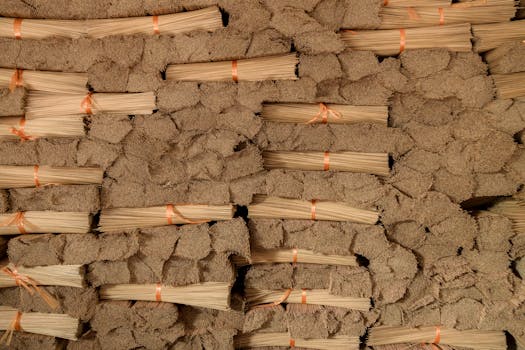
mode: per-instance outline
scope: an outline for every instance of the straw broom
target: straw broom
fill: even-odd
[[[295,70],[299,60],[295,54],[286,54],[288,55],[271,56],[238,60],[201,63],[193,63],[168,65],[166,72],[166,79],[171,80],[194,81],[251,81],[274,80],[297,80]]]
[[[26,112],[26,119],[32,119],[57,116],[73,115],[96,114],[101,112],[117,114],[126,114],[130,115],[139,114],[152,114],[154,109],[156,109],[155,96],[153,92],[137,93],[111,93],[69,94],[65,95],[40,92],[30,92],[27,97]]]
[[[26,212],[21,212],[4,214],[0,214],[0,235],[7,235],[29,233],[86,233],[90,231],[90,220],[89,213],[75,212],[34,211],[28,211]]]
[[[95,167],[87,167],[83,168],[39,166],[12,166],[0,165],[0,189],[30,187],[52,185],[94,184],[101,184],[103,179],[103,169]]]
[[[37,285],[52,286],[65,286],[81,288],[85,286],[84,280],[82,276],[82,265],[51,265],[49,266],[37,266],[33,267],[15,266],[19,275],[26,276],[35,281]],[[9,265],[4,264],[4,266],[0,266],[0,288],[14,287],[17,286],[16,280],[7,274],[2,272],[2,268]]]
[[[336,104],[327,105],[323,104],[278,103],[263,104],[261,116],[263,120],[271,122],[292,123],[304,123],[306,124],[324,122],[332,124],[349,124],[363,122],[377,123],[386,126],[388,119],[388,106],[356,106]]]
[[[29,120],[19,117],[0,117],[0,139],[13,139],[32,140],[43,137],[49,138],[56,137],[81,137],[85,135],[85,126],[82,116],[64,116],[57,117],[53,116],[44,118]]]
[[[78,20],[61,20],[39,19],[26,19],[4,18],[0,18],[0,37],[4,37],[22,39],[41,39],[55,37],[76,39],[87,34],[87,29],[84,21]]]
[[[505,199],[498,202],[488,209],[490,211],[509,218],[512,222],[513,228],[515,232],[521,234],[525,234],[525,200],[509,199]]]
[[[234,337],[234,345],[236,349],[264,347],[293,347],[309,349],[332,350],[358,350],[360,343],[358,337],[354,337],[338,335],[325,339],[309,339],[293,338],[287,333],[257,333],[242,334]]]
[[[416,6],[421,7],[443,7],[450,6],[452,0],[383,0],[383,7],[414,7]]]
[[[327,255],[304,249],[255,249],[251,251],[251,262],[246,261],[244,258],[237,256],[233,256],[233,261],[236,265],[241,266],[251,264],[284,263],[302,263],[326,265],[359,266],[355,257],[352,255],[345,256],[337,255]]]
[[[163,34],[172,35],[189,32],[197,30],[212,31],[222,28],[222,16],[217,6],[210,7],[198,10],[172,14],[155,16],[106,19],[98,20],[87,20],[87,33],[90,38],[101,38],[113,35],[148,34]]]
[[[516,73],[492,75],[495,84],[498,98],[507,99],[522,97],[525,97],[525,72],[519,72]]]
[[[197,205],[185,204],[183,205],[172,205],[143,208],[118,208],[102,210],[100,218],[100,225],[99,229],[103,232],[118,231],[130,229],[160,226],[175,224],[197,224],[212,221],[228,220],[232,219],[235,209],[233,205],[219,205],[215,206],[207,205]]]
[[[525,20],[517,20],[508,22],[488,24],[480,24],[471,26],[474,38],[474,51],[479,52],[484,52],[495,48],[506,42],[520,41],[525,39]]]
[[[315,220],[338,221],[347,221],[368,224],[375,224],[379,218],[378,212],[374,211],[355,208],[349,206],[343,203],[327,201],[310,201],[298,200],[274,197],[268,197],[261,195],[255,195],[252,203],[248,207],[248,218],[288,219]]]
[[[130,300],[153,301],[159,301],[213,309],[220,310],[230,310],[230,284],[223,282],[206,282],[178,287],[156,284],[125,284],[105,285],[100,288],[100,298],[110,300]]]
[[[383,176],[388,176],[390,171],[389,166],[389,158],[387,153],[372,153],[350,152],[312,152],[280,151],[265,151],[263,154],[264,167],[268,169],[283,169],[313,171],[326,171],[330,170],[373,174]]]
[[[87,86],[88,78],[86,73],[70,73],[47,71],[20,70],[14,69],[0,68],[0,87],[4,88],[16,86],[23,86],[29,90],[35,90],[56,93],[62,93],[66,94],[73,93],[88,93]]]
[[[448,345],[455,347],[462,347],[483,350],[503,350],[507,349],[506,340],[504,333],[500,331],[474,330],[467,330],[461,331],[433,326],[431,327],[410,328],[402,327],[383,327],[374,327],[370,329],[367,345],[371,346],[388,344],[409,343],[436,343]]]
[[[451,51],[467,52],[471,51],[471,37],[470,24],[458,24],[456,25],[449,25],[417,28],[382,30],[350,31],[341,31],[341,38],[347,47],[356,50],[372,51],[378,55],[383,56],[397,55],[406,49],[445,48]]]

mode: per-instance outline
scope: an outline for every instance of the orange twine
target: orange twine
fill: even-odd
[[[160,34],[158,19],[158,16],[156,15],[152,17],[153,25],[153,30],[155,34]]]
[[[195,221],[185,218],[176,208],[173,204],[168,204],[166,207],[166,216],[168,224],[169,225],[170,225],[174,224],[173,217],[177,218],[187,224],[199,224],[204,223],[210,221],[206,219]]]
[[[405,49],[406,43],[406,34],[405,29],[400,29],[400,52],[398,53],[402,53]]]
[[[20,39],[22,38],[21,33],[22,19],[18,18],[16,18],[15,20],[14,18],[13,27],[14,36],[16,39]]]
[[[34,179],[35,185],[36,187],[40,187],[40,182],[38,176],[39,167],[40,166],[36,165],[34,167]]]
[[[440,326],[436,326],[436,335],[434,341],[431,343],[435,344],[439,344],[441,339],[440,328]]]
[[[295,340],[292,338],[290,338],[289,343],[290,348],[294,348],[295,346]]]
[[[301,304],[305,304],[307,303],[306,298],[306,290],[304,289],[302,289],[301,294]]]
[[[9,86],[9,90],[12,92],[18,87],[22,87],[23,85],[23,69],[18,69],[18,68],[14,70]]]
[[[328,171],[330,167],[330,163],[329,152],[327,151],[325,152],[324,152],[323,169],[324,171]]]
[[[316,122],[320,117],[323,124],[328,124],[328,116],[330,115],[337,119],[341,119],[342,115],[341,113],[332,109],[328,107],[323,103],[319,103],[320,110],[319,111],[313,118],[306,122],[306,124],[310,124]]]
[[[13,216],[0,225],[1,226],[11,226],[16,225],[20,234],[26,234],[27,232],[25,229],[25,212],[21,211],[13,214]]]
[[[162,301],[161,296],[161,284],[159,283],[156,284],[155,294],[155,298],[157,302],[161,302]]]
[[[21,117],[20,122],[19,120],[19,125],[18,129],[14,127],[10,128],[10,132],[14,135],[19,137],[21,141],[22,142],[35,139],[35,137],[27,135],[24,130],[25,128],[25,124],[26,122],[25,117]]]
[[[81,109],[81,113],[92,114],[92,106],[93,102],[92,97],[93,93],[91,92],[89,92],[82,100],[80,105]]]
[[[7,346],[9,346],[11,342],[14,331],[22,331],[21,322],[22,313],[20,311],[16,311],[16,314],[14,318],[9,327],[0,339],[0,344],[4,343],[5,342]]]
[[[311,203],[311,220],[316,220],[316,200],[312,200]]]
[[[237,60],[233,60],[232,63],[232,78],[234,82],[238,82],[238,67]]]
[[[444,25],[445,21],[444,16],[444,9],[442,8],[438,8],[438,10],[440,17],[439,21],[439,25]]]

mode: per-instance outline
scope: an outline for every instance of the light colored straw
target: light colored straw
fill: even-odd
[[[499,201],[489,208],[489,212],[490,211],[509,218],[512,222],[513,228],[515,232],[521,234],[525,234],[525,200],[513,199],[505,199]]]
[[[251,261],[249,262],[244,258],[236,255],[232,256],[232,259],[235,264],[239,266],[254,264],[283,263],[302,263],[326,265],[358,266],[357,260],[354,255],[343,256],[341,255],[327,255],[304,249],[286,249],[251,249]]]
[[[329,170],[372,174],[384,176],[388,176],[390,172],[389,163],[389,158],[387,153],[338,152],[308,152],[286,151],[265,151],[263,154],[264,166],[268,169],[285,169],[311,171],[318,171]]]
[[[414,6],[423,7],[443,7],[450,6],[452,0],[383,0],[383,6],[394,7],[416,7]]]
[[[502,74],[492,75],[495,84],[498,97],[502,99],[508,99],[521,97],[525,97],[525,72],[517,72],[519,73]]]
[[[40,19],[22,19],[22,21],[19,25],[20,37],[22,39],[41,39],[55,37],[76,39],[87,34],[86,22],[81,20],[62,20]],[[15,18],[0,18],[0,37],[15,38],[16,29]]]
[[[474,330],[467,330],[459,331],[454,329],[431,326],[431,327],[410,328],[402,327],[392,327],[382,326],[371,328],[367,343],[368,346],[403,343],[413,343],[417,344],[426,343],[435,343],[444,344],[456,347],[461,347],[482,350],[507,350],[506,338],[502,331]]]
[[[189,32],[197,30],[214,31],[223,27],[222,22],[222,16],[217,5],[199,10],[156,16],[156,21],[154,16],[90,20],[87,21],[87,28],[88,36],[92,38],[101,38],[113,35],[148,34],[154,34],[157,32],[162,35],[172,35]],[[157,29],[155,26],[155,20],[157,23]]]
[[[258,332],[256,333],[251,333],[238,335],[234,337],[234,345],[236,349],[266,347],[292,347],[290,343],[294,343],[293,347],[309,349],[330,350],[358,350],[360,345],[359,338],[357,337],[338,335],[325,339],[309,339],[293,338],[287,333],[268,333]]]
[[[8,235],[24,233],[87,233],[90,229],[90,217],[89,213],[75,212],[36,211],[28,211],[26,212],[0,214],[0,235]]]
[[[163,206],[143,208],[123,208],[105,209],[101,212],[99,229],[104,232],[127,230],[128,229],[162,226],[173,224],[193,224],[211,221],[229,220],[233,218],[234,211],[235,209],[233,205],[202,205],[181,204],[177,205],[173,205],[173,211],[170,211],[169,206]]]
[[[24,134],[33,139],[44,137],[48,138],[61,137],[83,137],[85,134],[85,126],[82,116],[54,116],[44,118],[28,120],[20,117],[0,117],[0,139],[15,139],[19,138],[16,133],[21,127],[22,119],[24,124],[23,130]]]
[[[318,104],[284,103],[271,103],[263,105],[261,116],[263,120],[271,122],[292,123],[307,123],[314,122],[318,123],[322,122],[323,107]],[[363,122],[378,123],[376,124],[387,125],[388,115],[388,106],[356,106],[336,104],[328,104],[326,112],[327,116],[326,122],[330,124],[349,124]]]
[[[379,218],[378,212],[374,211],[355,208],[343,203],[328,201],[315,201],[315,202],[274,197],[268,197],[260,195],[255,195],[253,203],[248,206],[248,218],[286,219],[318,220],[337,221],[347,221],[368,224],[375,224]]]
[[[154,301],[159,301],[213,309],[220,310],[230,310],[230,284],[222,282],[207,282],[178,287],[155,284],[125,284],[105,285],[100,288],[100,298],[110,300],[131,300]]]
[[[508,22],[488,24],[480,24],[472,26],[472,31],[474,38],[474,51],[479,52],[484,52],[495,48],[506,42],[510,42],[520,40],[525,40],[525,20],[517,20]]]
[[[103,169],[96,167],[83,167],[85,168],[38,166],[16,166],[0,165],[0,189],[30,187],[50,185],[96,184],[101,184],[103,179]]]
[[[195,81],[251,81],[276,80],[296,80],[297,78],[295,71],[298,60],[296,54],[286,54],[288,55],[271,56],[238,60],[236,61],[225,61],[201,63],[193,63],[168,65],[166,72],[166,80],[172,80]]]
[[[16,269],[19,274],[31,278],[37,285],[52,286],[65,286],[81,288],[85,286],[84,280],[82,274],[82,265],[51,265],[49,266],[39,266],[31,267],[17,266]],[[0,288],[13,287],[17,286],[15,279],[7,274],[2,272],[2,268],[6,266],[0,266]]]
[[[45,71],[21,70],[21,82],[24,87],[29,90],[34,90],[65,94],[74,93],[88,93],[87,86],[88,78],[86,73],[72,73]],[[16,69],[0,68],[0,87],[5,88],[10,86]]]
[[[445,48],[451,51],[467,52],[471,51],[471,37],[470,24],[458,24],[456,25],[449,25],[418,28],[410,28],[404,29],[404,45],[402,30],[395,29],[385,30],[345,31],[341,31],[341,38],[347,47],[356,50],[372,51],[378,55],[383,56],[387,56],[396,55],[406,49],[418,49]]]

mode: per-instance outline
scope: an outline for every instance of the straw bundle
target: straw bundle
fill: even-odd
[[[17,70],[15,69],[0,68],[0,87],[6,88],[14,85],[19,86],[23,86],[29,90],[35,90],[56,93],[63,93],[67,94],[72,93],[87,93],[87,84],[88,78],[86,73],[70,73],[47,71]]]
[[[153,301],[160,301],[221,310],[230,310],[230,284],[223,282],[206,282],[202,283],[176,287],[157,284],[146,284],[142,285],[134,284],[126,284],[106,285],[101,287],[100,292],[100,298],[110,300],[130,300]]]
[[[66,117],[51,117],[29,120],[18,117],[4,117],[0,118],[0,140],[5,138],[10,139],[18,138],[22,140],[33,140],[42,137],[81,137],[85,135],[84,121],[82,116],[68,116]]]
[[[34,211],[28,211],[26,212],[21,212],[5,214],[0,214],[0,235],[8,235],[24,233],[87,233],[90,229],[90,220],[89,213],[75,212]]]
[[[508,99],[520,97],[525,97],[525,72],[517,72],[519,73],[504,74],[492,75],[495,84],[498,97],[504,99]]]
[[[452,0],[383,0],[383,6],[396,7],[416,7],[414,6],[423,7],[443,7],[450,6]]]
[[[525,60],[519,59],[525,57],[525,42],[519,41],[505,43],[485,53],[484,56],[485,60],[489,67],[491,74],[507,74],[516,72],[525,71]]]
[[[26,19],[4,18],[0,18],[0,37],[5,37],[21,39],[41,39],[53,37],[70,38],[76,39],[86,34],[87,32],[86,26],[84,21],[76,20],[61,20],[39,19]]]
[[[153,92],[137,93],[108,93],[70,94],[64,95],[39,92],[30,92],[27,98],[26,111],[26,118],[31,119],[47,117],[71,115],[94,114],[101,112],[119,114],[152,114],[154,109],[156,109],[155,96]]]
[[[43,266],[29,267],[17,266],[16,269],[19,275],[26,276],[35,281],[37,285],[62,286],[76,287],[80,288],[84,287],[84,280],[82,274],[82,265],[52,265],[48,266]],[[11,276],[1,271],[4,266],[0,266],[0,288],[13,287],[17,286],[16,280]]]
[[[76,168],[41,166],[12,166],[0,165],[0,189],[12,188],[35,187],[49,185],[98,184],[102,184],[103,174],[103,169],[94,167]]]
[[[341,171],[372,174],[384,176],[389,175],[389,158],[387,153],[371,153],[349,152],[307,152],[285,151],[264,151],[263,156],[264,166],[268,169],[280,169],[303,170],[307,171],[328,170]]]
[[[385,56],[396,55],[407,49],[444,48],[453,51],[467,52],[471,51],[471,33],[469,24],[459,24],[457,25],[449,25],[419,28],[414,28],[394,30],[345,31],[341,32],[341,38],[347,47],[356,50],[372,51],[378,55]]]
[[[17,328],[21,331],[72,340],[77,340],[77,336],[80,330],[80,323],[78,319],[64,314],[38,313],[34,312],[26,313],[21,313],[17,310],[9,307],[0,306],[0,330],[5,330],[9,331],[4,334],[4,338],[8,338],[8,344],[10,340],[10,333]]]
[[[439,344],[439,348],[438,348],[432,344],[409,344],[404,343],[400,344],[396,344],[378,345],[373,347],[374,350],[408,350],[406,349],[415,350],[456,350],[452,347],[444,344]]]
[[[369,298],[344,297],[330,294],[327,290],[322,289],[302,290],[275,290],[275,291],[252,288],[245,288],[247,302],[253,306],[265,304],[278,304],[282,303],[330,306],[350,309],[362,311],[369,311],[371,304]]]
[[[263,120],[271,122],[292,123],[318,123],[323,122],[333,124],[347,124],[363,122],[378,123],[378,124],[387,125],[388,117],[388,106],[356,106],[336,104],[325,105],[321,104],[280,103],[263,104],[261,116]]]
[[[379,216],[378,212],[350,207],[346,204],[337,202],[325,201],[307,201],[264,196],[260,195],[255,195],[253,203],[248,206],[248,218],[288,219],[316,220],[339,221],[347,221],[368,224],[375,224],[378,220]]]
[[[511,220],[513,225],[513,228],[516,233],[525,234],[525,200],[509,199],[505,199],[498,202],[491,207],[489,211],[496,213],[500,215],[505,216]]]
[[[299,60],[295,54],[288,54],[286,55],[272,56],[229,61],[225,61],[201,63],[193,63],[169,65],[166,71],[166,80],[172,80],[195,81],[251,81],[274,80],[297,80],[295,70]]]
[[[207,205],[195,205],[186,204],[182,205],[171,205],[155,207],[141,208],[124,208],[106,209],[101,212],[99,229],[104,232],[113,231],[118,231],[130,229],[160,226],[175,224],[197,224],[211,221],[228,220],[233,219],[234,209],[234,205],[219,205],[215,206]]]
[[[367,344],[368,346],[404,343],[436,343],[449,345],[455,347],[462,347],[483,350],[503,350],[507,349],[506,340],[504,333],[500,331],[474,330],[467,330],[461,331],[438,327],[423,327],[417,328],[395,327],[374,327],[370,330]]]
[[[173,35],[197,30],[212,31],[222,28],[222,16],[217,6],[210,7],[198,10],[172,14],[155,16],[106,19],[98,20],[91,20],[87,21],[87,32],[89,37],[94,38],[101,38],[112,35],[149,34],[162,34]]]
[[[514,21],[500,23],[472,25],[472,30],[474,38],[474,50],[477,52],[484,52],[495,48],[506,42],[510,42],[525,39],[525,20],[520,20]]]
[[[304,249],[272,249],[266,250],[256,249],[252,249],[251,254],[251,265],[252,264],[283,263],[302,263],[326,265],[358,266],[355,256],[351,255],[346,256],[336,255],[327,255]],[[240,266],[250,264],[250,263],[241,257],[235,256],[234,255],[233,260],[235,264]]]
[[[249,333],[247,334],[242,334],[234,337],[234,345],[236,349],[260,347],[293,347],[309,349],[332,350],[359,350],[359,337],[342,336],[338,335],[325,339],[299,339],[301,338],[292,339],[288,333]]]

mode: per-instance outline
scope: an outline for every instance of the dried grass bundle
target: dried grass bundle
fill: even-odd
[[[347,221],[368,224],[375,224],[379,218],[378,212],[374,211],[355,208],[343,203],[327,201],[308,201],[255,195],[252,203],[248,207],[248,218],[288,219],[316,220],[339,221]]]
[[[443,7],[450,6],[452,0],[383,0],[383,6],[396,7],[416,7],[414,6],[423,7]]]
[[[234,337],[234,345],[236,349],[264,347],[293,347],[309,349],[330,350],[359,350],[359,337],[354,337],[337,335],[326,339],[302,339],[298,338],[292,339],[288,333],[246,333]]]
[[[303,123],[307,124],[314,123],[347,124],[363,122],[378,123],[378,124],[387,125],[388,117],[388,106],[356,106],[336,104],[331,104],[327,105],[323,104],[279,103],[263,104],[261,116],[263,120],[271,122],[292,123]]]
[[[419,28],[398,29],[384,30],[350,31],[341,31],[341,38],[347,47],[356,50],[361,50],[372,51],[378,55],[383,56],[397,55],[407,49],[445,48],[451,51],[467,52],[471,51],[471,37],[470,24],[459,24],[455,25],[449,25]]]
[[[104,232],[119,231],[130,229],[160,226],[175,224],[197,224],[211,221],[228,220],[233,218],[235,207],[232,205],[203,205],[182,204],[143,208],[118,208],[102,210],[100,218],[100,225],[99,229]]]
[[[520,41],[525,39],[525,20],[519,20],[515,21],[489,24],[478,24],[472,26],[472,31],[474,38],[474,51],[479,52],[484,52],[495,48],[506,42],[510,42],[520,40]]]
[[[212,31],[222,28],[222,16],[217,5],[203,9],[179,13],[165,15],[142,17],[118,18],[95,20],[87,20],[87,32],[89,37],[94,38],[101,38],[113,35],[148,34],[161,34],[172,35],[189,32],[197,30]]]
[[[6,235],[30,233],[87,233],[90,229],[90,217],[89,213],[75,212],[36,211],[28,211],[26,212],[21,212],[4,214],[0,214],[0,235]]]
[[[509,218],[512,222],[514,231],[521,234],[525,234],[525,200],[515,199],[505,199],[499,201],[492,206],[489,210],[490,211]]]
[[[0,189],[30,187],[50,185],[96,184],[102,184],[104,170],[96,167],[85,167],[83,168],[39,166],[12,166],[0,165]]]
[[[462,347],[483,350],[503,350],[507,349],[506,340],[504,333],[500,331],[474,330],[467,330],[461,331],[433,326],[431,327],[410,328],[402,327],[389,327],[383,326],[381,327],[374,327],[370,329],[367,345],[371,346],[388,344],[411,343],[436,343],[448,345],[455,347]]]
[[[48,266],[39,266],[31,267],[17,266],[16,269],[18,275],[28,277],[38,285],[57,286],[65,286],[81,288],[85,286],[84,280],[82,275],[83,271],[82,265],[52,265]],[[0,266],[0,288],[13,287],[17,286],[17,281],[10,275],[2,271],[2,269],[9,265],[4,264],[4,266]]]
[[[40,92],[30,92],[27,97],[26,110],[26,118],[30,119],[59,116],[73,115],[96,114],[101,112],[119,114],[152,114],[156,107],[155,96],[153,92],[135,93],[100,93],[78,94],[71,94],[65,95]]]
[[[53,116],[39,119],[27,120],[23,117],[4,117],[0,118],[0,139],[13,139],[17,138],[24,141],[37,139],[43,137],[49,138],[56,137],[81,137],[85,135],[85,128],[82,116],[63,116],[57,117]]]
[[[41,39],[53,37],[68,38],[75,39],[87,34],[87,30],[85,21],[77,20],[62,20],[40,19],[0,18],[0,37],[5,37],[21,39]]]
[[[71,73],[47,71],[39,71],[15,69],[0,68],[0,88],[12,88],[15,86],[23,86],[29,90],[35,90],[56,93],[62,93],[66,94],[73,93],[88,93],[87,84],[88,78],[86,73]]]
[[[230,284],[223,282],[207,282],[177,287],[157,284],[146,284],[142,285],[136,284],[126,284],[106,285],[101,287],[100,292],[100,298],[110,300],[130,300],[153,301],[159,301],[207,308],[219,310],[230,310]]]
[[[388,176],[390,171],[389,166],[389,158],[387,153],[372,153],[350,152],[312,152],[280,151],[265,151],[263,154],[264,167],[268,169],[285,169],[311,171],[326,171],[330,170],[373,174],[383,176]]]
[[[301,290],[264,290],[253,288],[245,288],[246,299],[249,305],[254,306],[266,304],[277,305],[282,303],[330,306],[350,309],[362,311],[367,311],[371,308],[370,298],[344,297],[330,294],[328,290],[323,289]]]
[[[302,263],[326,265],[359,266],[354,255],[343,256],[341,255],[327,255],[309,250],[301,249],[251,249],[251,262],[246,261],[243,257],[233,256],[233,261],[236,265],[241,266],[251,264],[284,263]]]
[[[507,99],[522,97],[525,97],[525,72],[517,72],[519,73],[502,74],[492,75],[495,84],[498,98]]]
[[[166,72],[166,79],[171,80],[194,81],[251,81],[274,80],[297,80],[295,70],[299,60],[295,54],[282,55],[254,58],[230,61],[225,61],[201,63],[192,63],[168,65]]]

